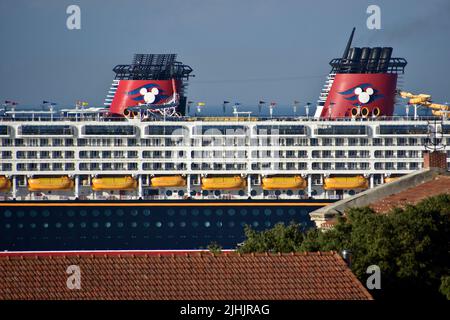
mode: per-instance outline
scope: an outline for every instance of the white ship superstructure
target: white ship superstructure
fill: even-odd
[[[230,117],[188,118],[144,121],[139,117],[132,119],[113,119],[101,117],[97,114],[78,111],[70,114],[58,113],[49,114],[31,113],[25,118],[11,112],[0,120],[0,175],[5,183],[0,193],[2,200],[97,200],[206,199],[338,199],[390,181],[399,176],[421,169],[424,146],[429,135],[430,119],[414,119],[402,117],[355,119],[278,118],[266,119]],[[443,144],[450,144],[450,121],[442,120]],[[447,152],[448,160],[450,168],[450,152]]]

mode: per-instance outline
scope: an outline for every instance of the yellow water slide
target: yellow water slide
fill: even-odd
[[[271,177],[266,177],[262,179],[262,186],[263,190],[268,190],[289,189],[305,189],[307,186],[307,181],[300,176],[273,176]]]
[[[151,178],[151,186],[154,187],[160,188],[173,187],[182,187],[186,185],[186,179],[179,175],[175,175],[173,176],[160,176]]]
[[[62,176],[58,177],[52,177],[30,178],[28,180],[28,191],[41,191],[64,190],[68,190],[74,188],[74,181],[67,176]]]
[[[341,176],[339,177],[329,177],[324,179],[324,190],[339,190],[360,189],[368,189],[368,180],[362,176]]]
[[[431,100],[431,95],[425,94],[414,94],[409,92],[403,91],[402,91],[398,93],[401,97],[405,99],[409,99],[408,104],[416,105],[420,105],[432,109],[432,114],[436,116],[442,116],[446,114],[447,114],[447,117],[450,117],[450,113],[447,111],[450,111],[450,106],[443,104],[433,103]]]
[[[11,181],[5,176],[0,176],[0,192],[3,191],[8,191],[11,187]]]
[[[202,178],[202,190],[237,190],[245,188],[246,184],[245,179],[240,176],[221,176],[219,177],[208,177]]]
[[[137,188],[137,180],[130,176],[114,176],[110,177],[92,178],[92,190],[96,191],[109,190],[132,190]]]

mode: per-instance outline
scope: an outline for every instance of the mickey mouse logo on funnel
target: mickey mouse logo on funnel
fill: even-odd
[[[368,83],[365,83],[338,93],[344,95],[352,95],[344,98],[347,100],[354,102],[353,105],[358,106],[356,105],[367,104],[381,98],[383,98],[383,94],[378,94],[378,90],[374,89],[372,85]]]
[[[138,102],[140,104],[157,104],[162,101],[168,98],[168,96],[163,94],[164,90],[160,89],[157,84],[150,83],[128,92],[127,94],[130,95],[137,95],[138,93],[138,96],[132,98],[133,100]]]

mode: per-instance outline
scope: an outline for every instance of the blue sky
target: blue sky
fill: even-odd
[[[134,53],[178,53],[179,60],[193,67],[196,77],[191,81],[188,92],[189,98],[195,101],[204,101],[209,105],[220,105],[223,100],[238,101],[245,105],[255,104],[259,99],[277,102],[281,105],[289,105],[294,100],[315,102],[329,70],[328,61],[341,55],[352,27],[357,28],[354,46],[394,46],[394,56],[404,57],[409,61],[404,78],[404,89],[430,93],[437,102],[450,101],[448,74],[450,70],[450,45],[448,38],[450,27],[450,2],[446,0],[414,1],[372,1],[350,0],[343,1],[239,0],[131,0],[127,1],[109,0],[70,1],[60,0],[1,0],[0,5],[0,100],[12,99],[24,104],[38,104],[45,98],[68,106],[81,98],[95,105],[101,105],[113,77],[112,68],[117,64],[129,63]],[[81,6],[81,30],[70,31],[66,27],[66,9],[71,3]],[[368,4],[378,4],[381,8],[381,30],[368,30],[366,26]]]

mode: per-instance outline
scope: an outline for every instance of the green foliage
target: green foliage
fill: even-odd
[[[208,245],[208,250],[212,253],[214,253],[218,254],[222,252],[222,248],[217,242],[213,242]]]
[[[404,297],[436,297],[439,291],[449,298],[450,285],[449,274],[450,258],[449,254],[450,242],[450,195],[446,194],[435,197],[429,198],[414,206],[407,206],[403,209],[395,209],[388,214],[383,215],[374,213],[370,208],[353,208],[348,211],[346,220],[340,219],[337,225],[331,230],[324,232],[317,230],[310,230],[303,235],[296,224],[287,226],[277,225],[272,229],[261,232],[257,232],[247,227],[245,231],[247,239],[239,250],[243,252],[260,252],[325,251],[334,250],[340,252],[345,248],[352,252],[352,270],[363,284],[367,277],[366,271],[368,266],[377,265],[381,268],[382,284],[382,290],[370,292],[376,297],[394,298],[400,294]]]
[[[450,300],[450,276],[443,276],[441,279],[440,291],[445,297],[446,295],[447,300]]]
[[[271,229],[259,232],[252,229],[247,225],[245,227],[245,231],[246,239],[242,246],[238,247],[238,251],[242,253],[261,252],[280,252],[285,253],[298,251],[298,247],[302,243],[304,235],[300,230],[300,225],[293,223],[287,226],[281,223],[278,223]]]

